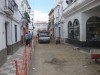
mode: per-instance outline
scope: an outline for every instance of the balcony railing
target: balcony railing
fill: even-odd
[[[8,0],[8,7],[13,13],[14,11],[14,0]]]

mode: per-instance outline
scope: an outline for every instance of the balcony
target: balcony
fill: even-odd
[[[30,17],[28,13],[26,12],[22,12],[22,17],[23,15],[21,22],[24,23],[29,23],[30,21]]]
[[[4,10],[7,14],[12,15],[14,14],[14,4],[15,4],[14,0],[5,0],[5,5]]]
[[[82,8],[95,1],[96,0],[78,0],[80,1],[76,0],[70,4],[62,11],[64,11],[63,14],[64,18],[65,17],[75,12],[76,11],[77,11]]]

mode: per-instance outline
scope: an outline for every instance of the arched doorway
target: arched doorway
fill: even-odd
[[[74,39],[74,30],[73,25],[71,21],[69,21],[68,24],[68,39]]]
[[[86,26],[86,41],[100,41],[100,18],[96,16],[94,16],[90,17],[87,21]]]
[[[78,19],[75,19],[73,23],[74,29],[74,39],[76,40],[80,40],[80,25]]]

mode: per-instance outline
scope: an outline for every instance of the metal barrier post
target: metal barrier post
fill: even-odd
[[[25,75],[27,75],[27,57],[26,46],[25,47],[25,65],[24,72],[25,70]]]

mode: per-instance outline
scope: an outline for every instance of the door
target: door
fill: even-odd
[[[5,23],[5,35],[6,43],[7,53],[8,55],[8,45],[7,40],[8,42],[7,37],[7,30],[8,32],[7,27],[8,23]]]
[[[61,34],[61,28],[59,26],[59,40],[60,42]]]

